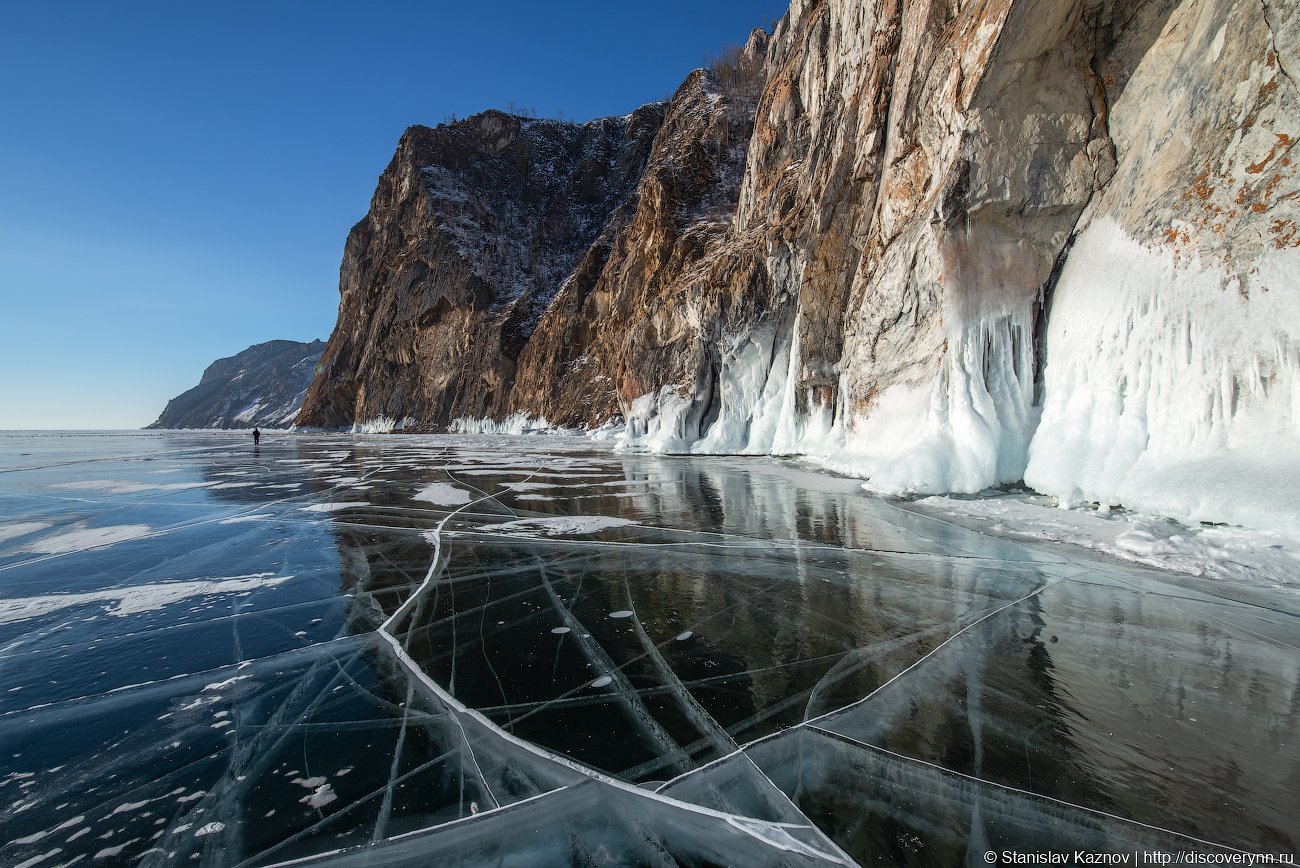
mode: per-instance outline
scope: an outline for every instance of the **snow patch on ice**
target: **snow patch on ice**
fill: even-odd
[[[455,506],[469,503],[474,499],[474,495],[470,492],[448,483],[436,482],[427,485],[414,495],[413,499],[432,503],[441,506]]]
[[[151,800],[145,800],[138,802],[129,802],[120,804],[113,809],[110,813],[111,816],[121,813],[129,813],[134,812],[148,805]]]
[[[218,524],[226,525],[250,522],[258,521],[274,517],[274,513],[255,513],[242,516],[236,516],[220,520]]]
[[[72,490],[97,490],[113,494],[133,494],[152,491],[162,491],[166,492],[211,487],[215,483],[207,482],[160,483],[137,482],[114,480],[84,480],[55,485],[54,488]]]
[[[1276,587],[1300,591],[1300,543],[1272,533],[1224,526],[1192,527],[1143,515],[1086,509],[1058,509],[1050,497],[1016,494],[976,499],[930,497],[915,501],[915,506],[926,512],[949,517],[975,529],[1012,539],[1073,544],[1129,561],[1167,570],[1248,585],[1271,583]]]
[[[278,585],[290,580],[293,576],[272,577],[274,573],[259,573],[246,576],[176,582],[165,582],[83,593],[7,599],[0,599],[0,624],[9,624],[47,615],[66,608],[95,603],[109,603],[105,610],[108,615],[123,617],[158,610],[184,600],[212,595],[237,593]]]
[[[109,858],[117,856],[129,845],[135,842],[136,838],[115,846],[104,848],[97,852],[94,857],[96,860]]]
[[[15,868],[31,868],[58,855],[62,852],[62,848],[56,848],[43,853],[29,858],[15,865]]]
[[[352,508],[370,506],[369,502],[363,501],[341,501],[337,502],[320,503],[298,508],[300,511],[322,513],[330,513]]]
[[[332,789],[331,783],[323,783],[316,788],[315,791],[300,799],[300,803],[306,804],[309,808],[319,809],[331,803],[337,799],[337,795]]]
[[[30,521],[0,524],[0,543],[46,529],[52,526],[52,522],[36,521]]]
[[[587,534],[611,528],[635,525],[634,521],[622,518],[603,516],[564,516],[566,517],[525,519],[479,526],[475,530],[527,535],[540,533],[549,536],[558,536]]]
[[[244,675],[230,678],[220,682],[209,683],[202,688],[203,691],[219,691],[231,686],[241,681],[251,679],[253,675]]]
[[[88,527],[83,523],[79,523],[74,526],[40,538],[22,547],[19,551],[48,554],[64,554],[88,550],[144,537],[153,529],[147,525],[122,525],[102,527]]]

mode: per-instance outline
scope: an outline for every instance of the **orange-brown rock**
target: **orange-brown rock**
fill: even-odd
[[[648,106],[627,116],[578,124],[523,118],[492,110],[439,128],[411,127],[403,136],[393,160],[380,179],[369,213],[349,234],[341,268],[339,317],[299,420],[300,425],[335,427],[382,416],[436,424],[459,415],[488,416],[505,410],[519,352],[554,295],[611,218],[634,192],[662,117],[662,106]]]

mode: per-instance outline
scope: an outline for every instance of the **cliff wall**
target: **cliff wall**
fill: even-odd
[[[502,275],[488,222],[462,223],[458,242],[423,257],[387,238],[432,238],[450,199],[490,191],[498,212],[524,200],[518,186],[494,187],[470,168],[405,140],[345,258],[340,324],[302,420],[337,425],[375,415],[413,415],[430,424],[518,413],[576,426],[623,417],[625,446],[669,451],[801,454],[860,477],[881,492],[971,492],[1020,480],[1066,501],[1125,505],[1182,518],[1300,529],[1300,509],[1287,501],[1300,482],[1300,198],[1293,156],[1300,125],[1295,78],[1300,43],[1295,2],[1233,0],[872,0],[796,0],[770,39],[757,32],[729,69],[694,72],[666,105],[640,110],[613,150],[625,155],[603,199],[546,267]],[[427,167],[418,197],[386,192]],[[467,137],[478,120],[423,137]],[[489,112],[493,126],[523,123]]]

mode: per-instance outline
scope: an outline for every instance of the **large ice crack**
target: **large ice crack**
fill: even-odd
[[[426,536],[435,549],[421,586],[376,630],[384,645],[411,681],[413,690],[418,687],[431,700],[448,709],[461,732],[465,749],[477,768],[477,763],[461,717],[496,739],[524,750],[545,762],[550,763],[628,795],[717,819],[731,825],[765,846],[779,850],[794,850],[832,864],[854,864],[844,853],[811,824],[806,828],[825,848],[820,849],[792,838],[787,830],[780,824],[709,809],[634,786],[512,735],[479,712],[464,705],[426,673],[410,655],[398,637],[397,628],[415,609],[426,593],[437,584],[438,577],[445,571],[448,559],[443,549],[443,533],[447,523],[469,507],[497,498],[491,494],[485,494],[450,511]],[[621,686],[618,692],[631,703],[637,694],[629,684]],[[550,589],[562,618],[568,611]],[[609,671],[618,672],[610,660]],[[599,659],[596,648],[589,651]]]

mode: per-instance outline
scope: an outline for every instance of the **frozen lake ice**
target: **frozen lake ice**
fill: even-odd
[[[1144,542],[1142,561],[1125,560],[1025,499],[895,501],[864,495],[857,484],[775,459],[623,454],[578,437],[266,435],[258,448],[240,434],[0,434],[0,865],[69,865],[429,864],[982,865],[984,852],[1296,852],[1300,845],[1300,601],[1285,542],[1254,546],[1232,570],[1162,569]]]

